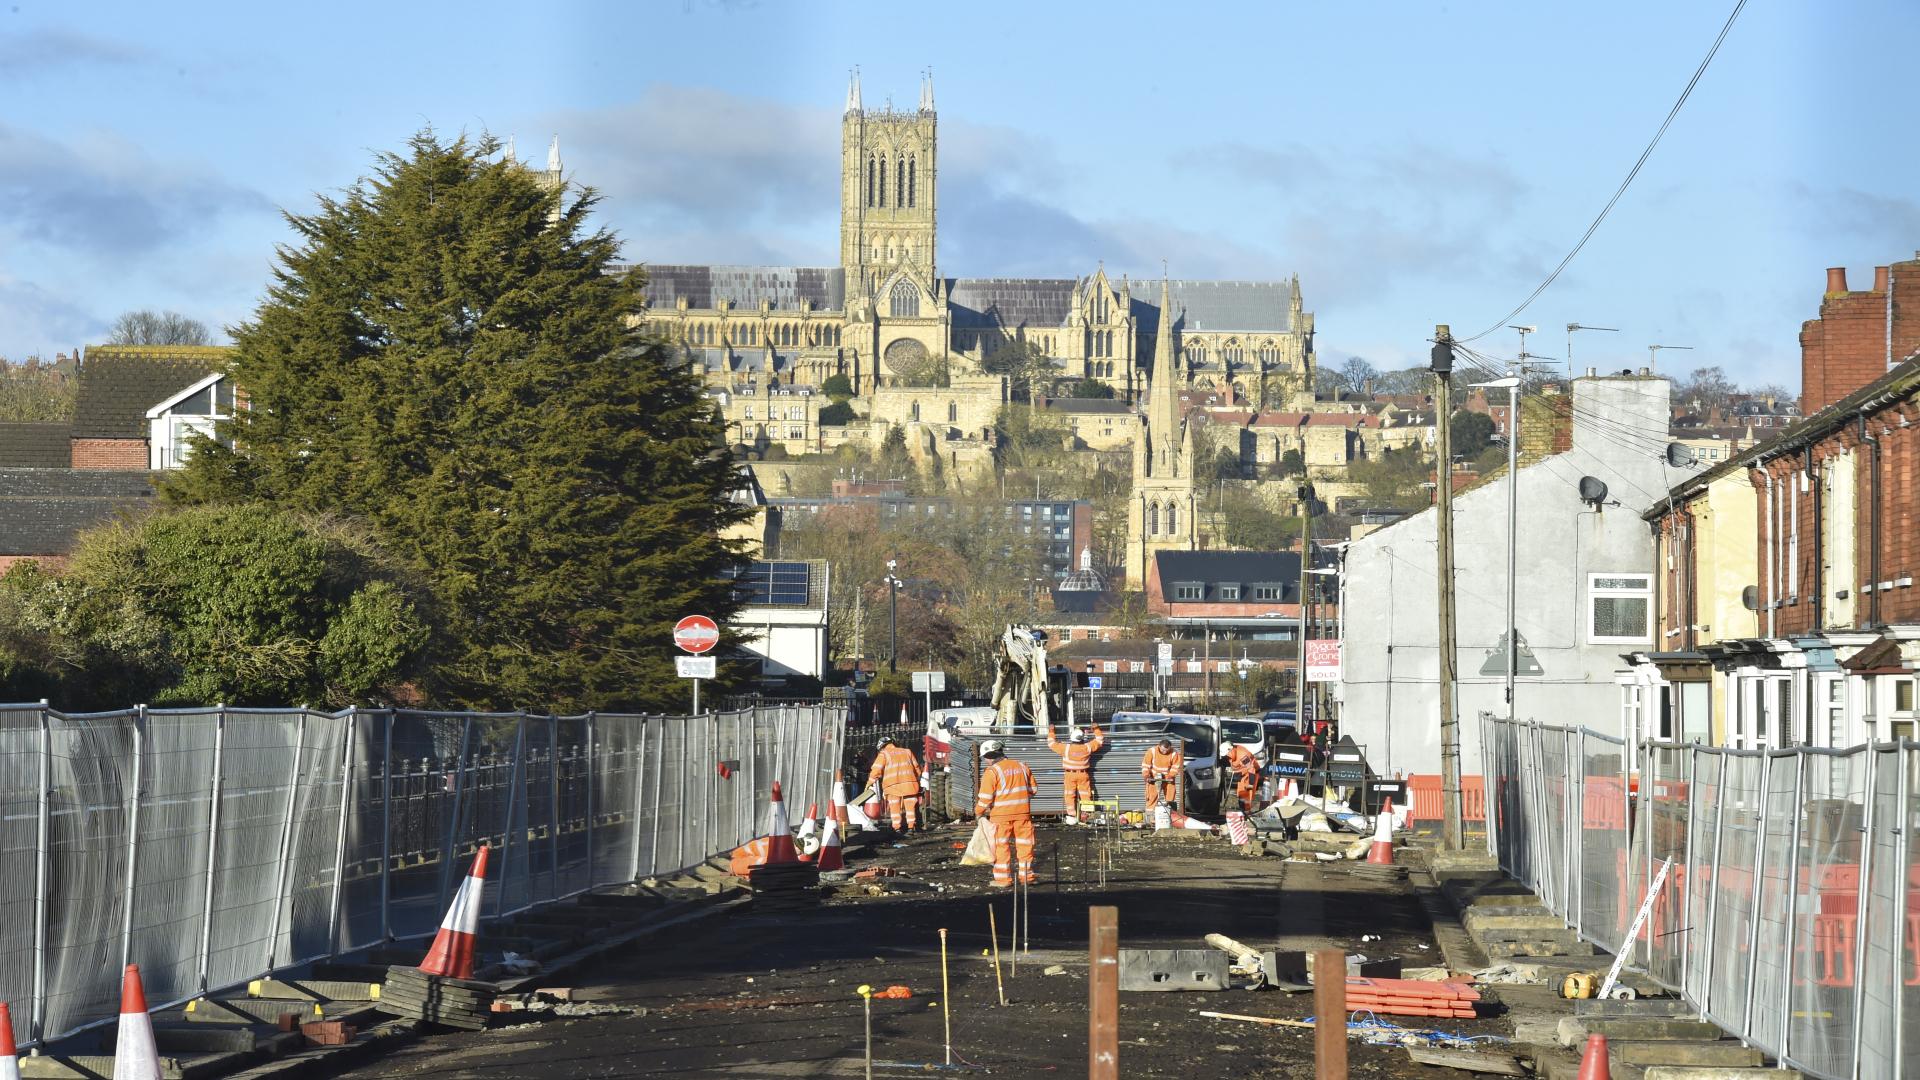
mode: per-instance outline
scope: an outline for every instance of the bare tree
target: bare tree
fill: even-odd
[[[1339,373],[1346,390],[1353,393],[1366,393],[1379,374],[1371,363],[1360,357],[1353,356],[1341,366]]]
[[[116,319],[108,335],[108,343],[118,345],[205,345],[211,342],[211,332],[205,323],[173,311],[159,312],[150,309],[143,309],[124,313]]]
[[[1687,377],[1675,386],[1675,397],[1682,403],[1708,408],[1725,405],[1739,389],[1721,366],[1696,367]]]

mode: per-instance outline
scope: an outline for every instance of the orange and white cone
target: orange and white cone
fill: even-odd
[[[817,820],[819,816],[817,803],[811,803],[809,807],[807,814],[796,832],[796,838],[803,839],[814,836],[817,830]]]
[[[835,779],[832,790],[832,809],[833,817],[844,832],[850,824],[850,814],[845,784],[843,780]]]
[[[1587,1041],[1577,1075],[1577,1080],[1610,1080],[1610,1070],[1608,1044],[1605,1036],[1601,1034],[1590,1034]]]
[[[1392,845],[1393,819],[1389,809],[1375,816],[1375,833],[1366,858],[1367,863],[1381,865],[1393,865]]]
[[[8,1004],[0,1001],[0,1080],[21,1080],[14,1033]]]
[[[483,900],[484,882],[490,847],[484,844],[478,850],[468,876],[463,879],[426,957],[418,969],[429,975],[464,979],[472,977],[475,969],[475,944]]]
[[[840,870],[845,866],[838,822],[830,819],[825,824],[821,847],[817,855],[817,868],[822,873]]]
[[[161,1071],[154,1034],[137,965],[128,964],[123,973],[122,997],[112,1080],[161,1080]]]
[[[1169,808],[1170,828],[1211,832],[1215,830],[1215,826],[1192,818],[1178,810]]]
[[[769,842],[767,856],[762,865],[801,862],[796,848],[782,797],[780,781],[772,781],[771,790],[770,817],[767,836]]]

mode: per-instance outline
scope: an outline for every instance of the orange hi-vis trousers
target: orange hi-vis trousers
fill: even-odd
[[[1150,811],[1164,798],[1171,804],[1177,804],[1178,798],[1177,781],[1171,777],[1163,779],[1146,779],[1144,797],[1146,809]]]
[[[1072,816],[1077,816],[1082,802],[1093,799],[1095,794],[1090,771],[1069,769],[1064,772],[1063,787],[1063,795],[1066,813]]]
[[[992,883],[994,887],[1010,887],[1013,881],[1012,866],[1017,863],[1019,880],[1031,884],[1037,880],[1033,870],[1033,854],[1035,843],[1035,831],[1030,814],[1004,818],[990,818],[989,826],[992,831],[994,858]]]
[[[902,830],[904,824],[906,828],[918,828],[918,819],[917,812],[920,799],[916,796],[889,796],[886,800],[891,826],[896,831]]]

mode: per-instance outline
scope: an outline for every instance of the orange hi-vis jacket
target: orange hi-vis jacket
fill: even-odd
[[[920,768],[911,751],[896,745],[883,748],[875,758],[870,771],[869,783],[877,783],[883,796],[889,798],[916,797],[920,790]]]
[[[1090,738],[1085,742],[1060,742],[1049,729],[1048,744],[1051,750],[1060,756],[1064,768],[1068,771],[1086,772],[1091,766],[1091,758],[1104,744],[1104,736],[1097,727],[1090,728]]]
[[[1184,752],[1177,744],[1171,752],[1162,752],[1157,745],[1148,749],[1142,758],[1141,773],[1143,778],[1154,779],[1177,780],[1182,772],[1184,763]]]
[[[1257,757],[1242,745],[1234,744],[1229,751],[1226,760],[1227,767],[1243,778],[1249,778],[1258,774],[1259,766]]]
[[[1003,759],[982,771],[976,803],[976,815],[999,821],[1027,818],[1031,817],[1031,801],[1037,792],[1032,772],[1025,764],[1013,759]]]

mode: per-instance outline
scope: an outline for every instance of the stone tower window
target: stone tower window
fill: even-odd
[[[1166,522],[1167,526],[1166,530],[1169,535],[1178,534],[1178,511],[1176,506],[1170,503],[1166,509]]]
[[[887,204],[887,170],[884,160],[880,160],[878,170],[879,183],[878,190],[878,206],[884,208]]]
[[[957,402],[949,402],[948,409],[948,423],[958,423],[958,411]]]
[[[907,206],[912,209],[916,204],[917,182],[917,157],[911,154],[908,160]]]
[[[1109,321],[1109,298],[1104,290],[1097,290],[1094,309],[1094,323],[1105,323]]]
[[[1159,514],[1159,507],[1157,503],[1149,505],[1148,514],[1148,532],[1152,535],[1158,535],[1160,531]]]
[[[919,291],[911,282],[903,280],[898,282],[892,287],[889,297],[891,317],[916,318],[919,314]]]
[[[870,153],[867,165],[865,198],[867,207],[873,207],[875,203],[875,158]]]
[[[904,157],[896,157],[896,204],[905,206],[905,199],[907,191],[906,163]]]

